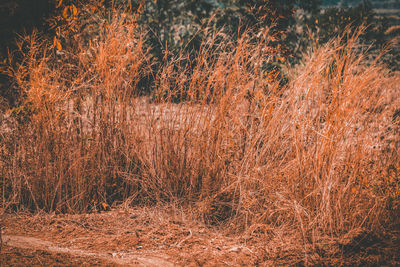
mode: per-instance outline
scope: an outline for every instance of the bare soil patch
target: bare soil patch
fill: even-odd
[[[219,231],[210,229],[176,214],[165,212],[143,209],[138,210],[130,209],[120,209],[107,212],[79,215],[53,215],[45,214],[32,216],[19,214],[6,215],[4,220],[3,239],[4,244],[3,255],[5,265],[10,265],[27,263],[34,259],[39,259],[31,262],[42,266],[41,262],[46,262],[46,265],[54,263],[58,265],[80,265],[83,261],[90,265],[105,264],[129,266],[195,266],[223,264],[225,262],[229,265],[244,265],[251,264],[256,257],[251,249],[240,243],[237,238],[225,236]]]
[[[117,264],[94,257],[73,256],[73,255],[66,253],[53,253],[46,250],[28,249],[23,249],[6,245],[3,249],[1,258],[0,262],[2,266],[97,266],[101,265],[114,266],[118,266]]]
[[[380,265],[394,266],[400,264],[400,231],[379,235],[360,229],[348,233],[340,238],[322,237],[311,242],[305,242],[297,232],[280,229],[269,230],[260,226],[253,226],[246,230],[240,231],[226,225],[214,228],[206,227],[183,212],[179,213],[175,210],[155,208],[120,208],[110,211],[90,214],[74,215],[60,215],[40,214],[36,215],[20,214],[5,214],[3,220],[3,248],[1,254],[1,266],[8,266],[99,266],[256,266],[289,265],[365,266]]]

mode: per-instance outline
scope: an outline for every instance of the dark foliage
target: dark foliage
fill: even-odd
[[[13,50],[15,47],[15,40],[18,35],[31,32],[35,28],[45,32],[47,28],[44,22],[51,12],[55,5],[52,0],[2,0],[0,4],[0,61],[5,62],[9,50]],[[0,105],[6,103],[1,101],[1,98],[5,98],[8,102],[12,104],[16,102],[18,97],[18,92],[11,85],[7,76],[0,72]]]

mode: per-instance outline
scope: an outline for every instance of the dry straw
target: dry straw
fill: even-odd
[[[316,232],[336,234],[358,227],[376,227],[399,216],[399,183],[393,182],[390,175],[399,168],[399,126],[391,116],[399,106],[400,78],[397,73],[390,73],[376,62],[366,62],[356,34],[337,39],[309,53],[301,66],[288,69],[290,80],[284,87],[277,79],[270,79],[261,66],[274,52],[266,36],[254,42],[245,33],[236,43],[222,33],[215,33],[205,40],[197,54],[168,57],[157,73],[152,72],[152,58],[145,41],[146,37],[131,19],[114,17],[94,40],[89,40],[77,37],[73,50],[64,49],[64,55],[54,55],[51,48],[34,36],[24,42],[27,47],[21,64],[9,70],[15,82],[26,96],[22,108],[13,111],[14,116],[2,116],[15,124],[1,132],[0,175],[2,204],[10,207],[61,212],[85,212],[95,209],[101,202],[110,204],[125,201],[135,204],[157,204],[173,202],[194,207],[200,217],[210,224],[231,221],[240,228],[261,225],[272,227],[286,226],[301,230],[305,239],[313,239]],[[152,94],[147,97],[141,96],[141,78],[152,76]]]

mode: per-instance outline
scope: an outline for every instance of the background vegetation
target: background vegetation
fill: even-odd
[[[396,1],[330,1],[308,0],[304,1],[292,0],[279,1],[271,0],[239,1],[213,0],[191,1],[145,1],[123,0],[86,1],[70,0],[61,1],[51,0],[6,0],[0,5],[1,19],[0,37],[2,41],[0,49],[0,58],[3,63],[7,63],[8,54],[16,49],[15,41],[18,35],[23,35],[37,29],[48,38],[57,38],[55,44],[60,48],[71,43],[74,35],[86,31],[86,42],[97,34],[96,29],[105,23],[99,19],[116,7],[136,12],[140,9],[138,23],[147,33],[146,42],[151,50],[150,54],[154,57],[153,71],[157,71],[168,49],[168,55],[179,54],[181,50],[198,51],[202,41],[209,33],[222,30],[237,39],[241,32],[251,29],[254,33],[254,38],[269,26],[269,33],[275,33],[276,56],[271,62],[265,63],[265,69],[279,71],[283,62],[294,64],[300,60],[302,54],[316,39],[322,44],[341,33],[349,23],[355,28],[363,24],[369,26],[361,38],[366,45],[372,45],[377,54],[385,46],[399,36],[399,17],[387,11],[397,11]],[[0,77],[0,93],[3,109],[17,104],[19,97],[19,89],[14,86],[3,72]],[[392,51],[382,59],[394,69],[399,67],[399,42],[392,44]],[[152,77],[142,77],[143,93],[151,91],[146,85]],[[207,26],[209,31],[200,30]],[[19,56],[13,55],[14,62]],[[310,29],[313,36],[310,40]]]

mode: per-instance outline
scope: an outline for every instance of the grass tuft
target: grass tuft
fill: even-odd
[[[320,234],[339,235],[360,227],[375,229],[399,218],[400,196],[399,169],[400,125],[395,115],[399,108],[400,76],[377,63],[365,61],[367,54],[357,42],[358,34],[333,40],[306,55],[302,64],[287,70],[289,82],[282,83],[273,72],[264,72],[263,64],[275,55],[267,35],[254,42],[245,33],[236,43],[221,33],[216,33],[204,41],[198,53],[170,56],[168,51],[159,72],[153,72],[152,57],[145,42],[146,36],[129,17],[113,17],[98,34],[97,38],[89,41],[78,34],[72,48],[55,53],[51,45],[33,35],[21,42],[22,63],[9,68],[8,72],[25,96],[21,106],[1,115],[0,148],[0,189],[2,207],[21,209],[76,213],[98,210],[102,206],[126,202],[143,205],[169,203],[192,206],[202,220],[210,224],[232,223],[238,229],[278,228],[287,227],[301,231],[305,242],[314,241]],[[143,97],[142,77],[151,77],[151,94]]]

